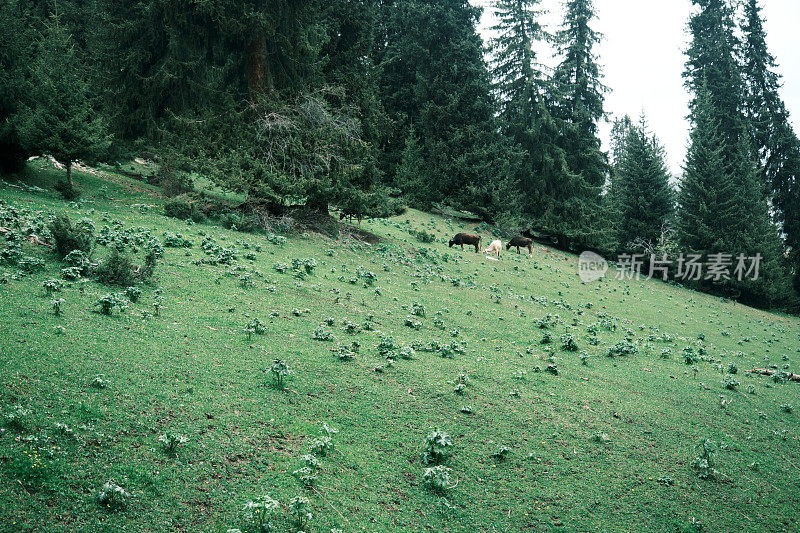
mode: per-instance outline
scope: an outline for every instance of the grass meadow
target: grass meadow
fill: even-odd
[[[166,247],[152,281],[140,286],[141,299],[109,317],[92,310],[98,298],[125,288],[69,281],[49,297],[42,282],[59,278],[62,265],[45,247],[24,243],[25,254],[45,260],[45,270],[24,275],[11,265],[0,266],[0,524],[2,531],[257,531],[242,507],[266,494],[280,503],[271,513],[272,531],[631,531],[797,531],[800,505],[800,384],[747,373],[755,367],[789,371],[800,365],[800,321],[656,281],[606,279],[584,285],[577,276],[577,257],[537,245],[533,258],[504,251],[500,261],[446,244],[456,231],[475,231],[476,226],[411,210],[401,216],[361,224],[381,240],[368,245],[343,228],[336,239],[297,230],[279,238],[165,218],[158,189],[111,172],[75,173],[82,201],[66,204],[49,187],[58,173],[42,163],[31,163],[26,182],[44,190],[0,185],[0,208],[92,219],[96,227],[147,228],[164,242],[164,232],[181,235],[191,247]],[[421,450],[432,427],[449,434],[449,481],[440,492],[425,485]],[[131,495],[125,508],[115,511],[98,503],[97,492],[111,479]],[[270,369],[278,358],[293,372],[277,387]],[[294,473],[309,463],[312,452],[318,461],[307,484]],[[158,438],[170,433],[187,440],[170,451]],[[307,498],[310,516],[296,522],[298,495]],[[53,297],[64,299],[59,317],[50,306]],[[435,238],[424,244],[415,236],[423,230]],[[96,246],[95,261],[108,253],[108,247]],[[333,443],[320,453],[321,436]],[[705,455],[700,442],[713,441]],[[492,233],[479,227],[486,243]]]

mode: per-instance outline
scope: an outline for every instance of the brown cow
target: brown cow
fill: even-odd
[[[533,243],[532,239],[520,236],[516,236],[507,243],[506,248],[508,250],[513,246],[517,248],[518,254],[520,254],[520,247],[529,249],[529,255],[533,256],[532,255],[533,249]]]
[[[341,221],[348,217],[349,222],[352,223],[353,217],[356,217],[359,227],[360,225],[362,220],[362,216],[361,214],[357,214],[347,213],[343,211],[340,214],[339,219]]]
[[[463,247],[465,244],[475,246],[475,252],[479,254],[479,247],[481,238],[480,236],[463,233],[457,233],[449,242],[449,247],[452,247],[454,245],[460,245],[463,252]]]

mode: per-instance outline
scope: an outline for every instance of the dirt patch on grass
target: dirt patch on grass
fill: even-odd
[[[281,435],[271,435],[267,437],[267,441],[266,448],[270,451],[278,453],[282,453],[291,454],[299,450],[306,437],[302,435],[293,435],[283,434]]]
[[[340,232],[341,236],[350,238],[373,245],[381,242],[383,239],[379,236],[364,229],[344,224],[340,224]]]

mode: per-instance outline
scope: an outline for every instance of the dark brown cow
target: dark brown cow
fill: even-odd
[[[339,218],[341,222],[343,220],[348,217],[349,222],[352,223],[353,217],[356,217],[359,226],[360,226],[362,219],[362,215],[360,214],[352,214],[342,211]]]
[[[533,247],[533,243],[532,239],[520,236],[516,236],[507,243],[506,248],[508,251],[512,246],[517,248],[518,254],[520,254],[520,247],[529,249],[529,255],[533,256],[532,255]]]
[[[465,244],[470,245],[475,247],[475,252],[479,254],[479,246],[481,238],[480,236],[463,233],[457,233],[449,242],[449,247],[452,247],[454,245],[460,245],[462,250]]]

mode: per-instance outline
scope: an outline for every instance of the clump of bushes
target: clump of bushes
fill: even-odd
[[[637,354],[638,350],[636,346],[627,340],[623,340],[610,347],[607,353],[607,357],[611,357],[632,356]]]
[[[164,205],[164,212],[167,217],[183,220],[191,219],[197,222],[201,221],[204,217],[202,213],[198,208],[195,203],[190,201],[188,196],[182,195],[167,201]]]
[[[139,288],[134,286],[126,287],[125,294],[131,303],[137,303],[141,296],[142,292]]]
[[[158,441],[161,442],[164,448],[165,453],[169,455],[176,455],[178,447],[188,442],[188,438],[182,435],[175,433],[170,432],[160,435]]]
[[[21,432],[25,430],[27,427],[31,411],[17,404],[12,406],[11,408],[0,417],[0,423],[6,428],[16,430]]]
[[[312,334],[312,339],[315,340],[322,341],[326,342],[334,340],[334,337],[332,333],[328,331],[323,328],[317,328]]]
[[[73,226],[68,216],[59,213],[48,225],[48,229],[53,237],[54,246],[55,251],[60,258],[65,258],[68,254],[74,250],[79,250],[88,256],[94,241],[94,236],[90,230],[85,226],[79,228]]]
[[[247,324],[244,330],[248,335],[248,337],[254,334],[259,335],[263,335],[267,333],[267,327],[265,323],[258,318],[254,318]]]
[[[424,229],[420,230],[409,230],[409,234],[417,238],[419,242],[428,244],[434,242],[436,238],[435,233],[428,233]]]
[[[67,181],[65,180],[60,180],[54,185],[54,189],[58,192],[64,200],[69,201],[73,201],[77,200],[80,196],[80,191]]]
[[[79,249],[72,249],[63,259],[64,263],[68,264],[67,268],[71,268],[75,269],[79,275],[78,277],[88,274],[91,266],[91,262],[86,252]]]
[[[438,465],[425,469],[423,476],[423,482],[431,491],[442,494],[450,486],[451,482],[450,475],[451,469],[443,465]]]
[[[740,383],[731,376],[730,375],[725,377],[726,378],[722,381],[726,389],[735,391],[736,390],[737,390]]]
[[[273,381],[273,385],[277,388],[281,390],[285,388],[285,383],[293,373],[285,362],[279,359],[275,359],[269,370],[269,373]]]
[[[167,247],[182,248],[188,248],[192,247],[192,242],[188,239],[184,238],[181,234],[177,234],[170,232],[163,232],[163,245]]]
[[[499,462],[504,462],[511,451],[509,447],[505,446],[501,446],[493,452],[492,457]]]
[[[97,300],[94,304],[95,311],[101,314],[109,316],[113,314],[114,309],[117,309],[120,314],[128,307],[121,295],[108,293]]]
[[[719,472],[714,468],[716,464],[716,456],[717,448],[714,442],[708,439],[704,439],[697,447],[699,454],[691,463],[692,467],[701,479],[713,479]]]
[[[280,503],[272,498],[268,495],[264,495],[253,500],[248,501],[242,508],[243,516],[243,521],[246,529],[255,531],[259,533],[272,531],[273,529],[271,521],[274,515],[280,508]]]
[[[575,352],[579,349],[577,344],[573,335],[567,332],[561,336],[561,350],[571,352]]]
[[[138,282],[150,279],[154,274],[158,259],[160,242],[150,242],[147,246],[142,265],[136,265],[127,254],[119,252],[116,247],[112,247],[109,255],[96,267],[95,271],[98,281],[107,284],[128,287]]]
[[[257,231],[259,227],[258,221],[254,216],[236,212],[228,212],[220,215],[220,223],[224,228],[247,233],[253,233]]]
[[[110,285],[129,286],[136,282],[135,267],[128,254],[121,254],[116,247],[113,247],[108,257],[98,265],[95,272],[99,281]]]
[[[452,440],[447,433],[436,428],[431,430],[425,438],[421,457],[423,464],[428,465],[432,464],[437,465],[444,463],[449,456],[453,446]]]
[[[115,483],[109,479],[101,488],[97,495],[97,499],[99,504],[110,511],[117,511],[125,509],[127,506],[132,495]]]
[[[693,346],[685,346],[682,351],[684,359],[685,364],[689,365],[693,365],[697,363],[700,359],[699,355],[695,353]]]

